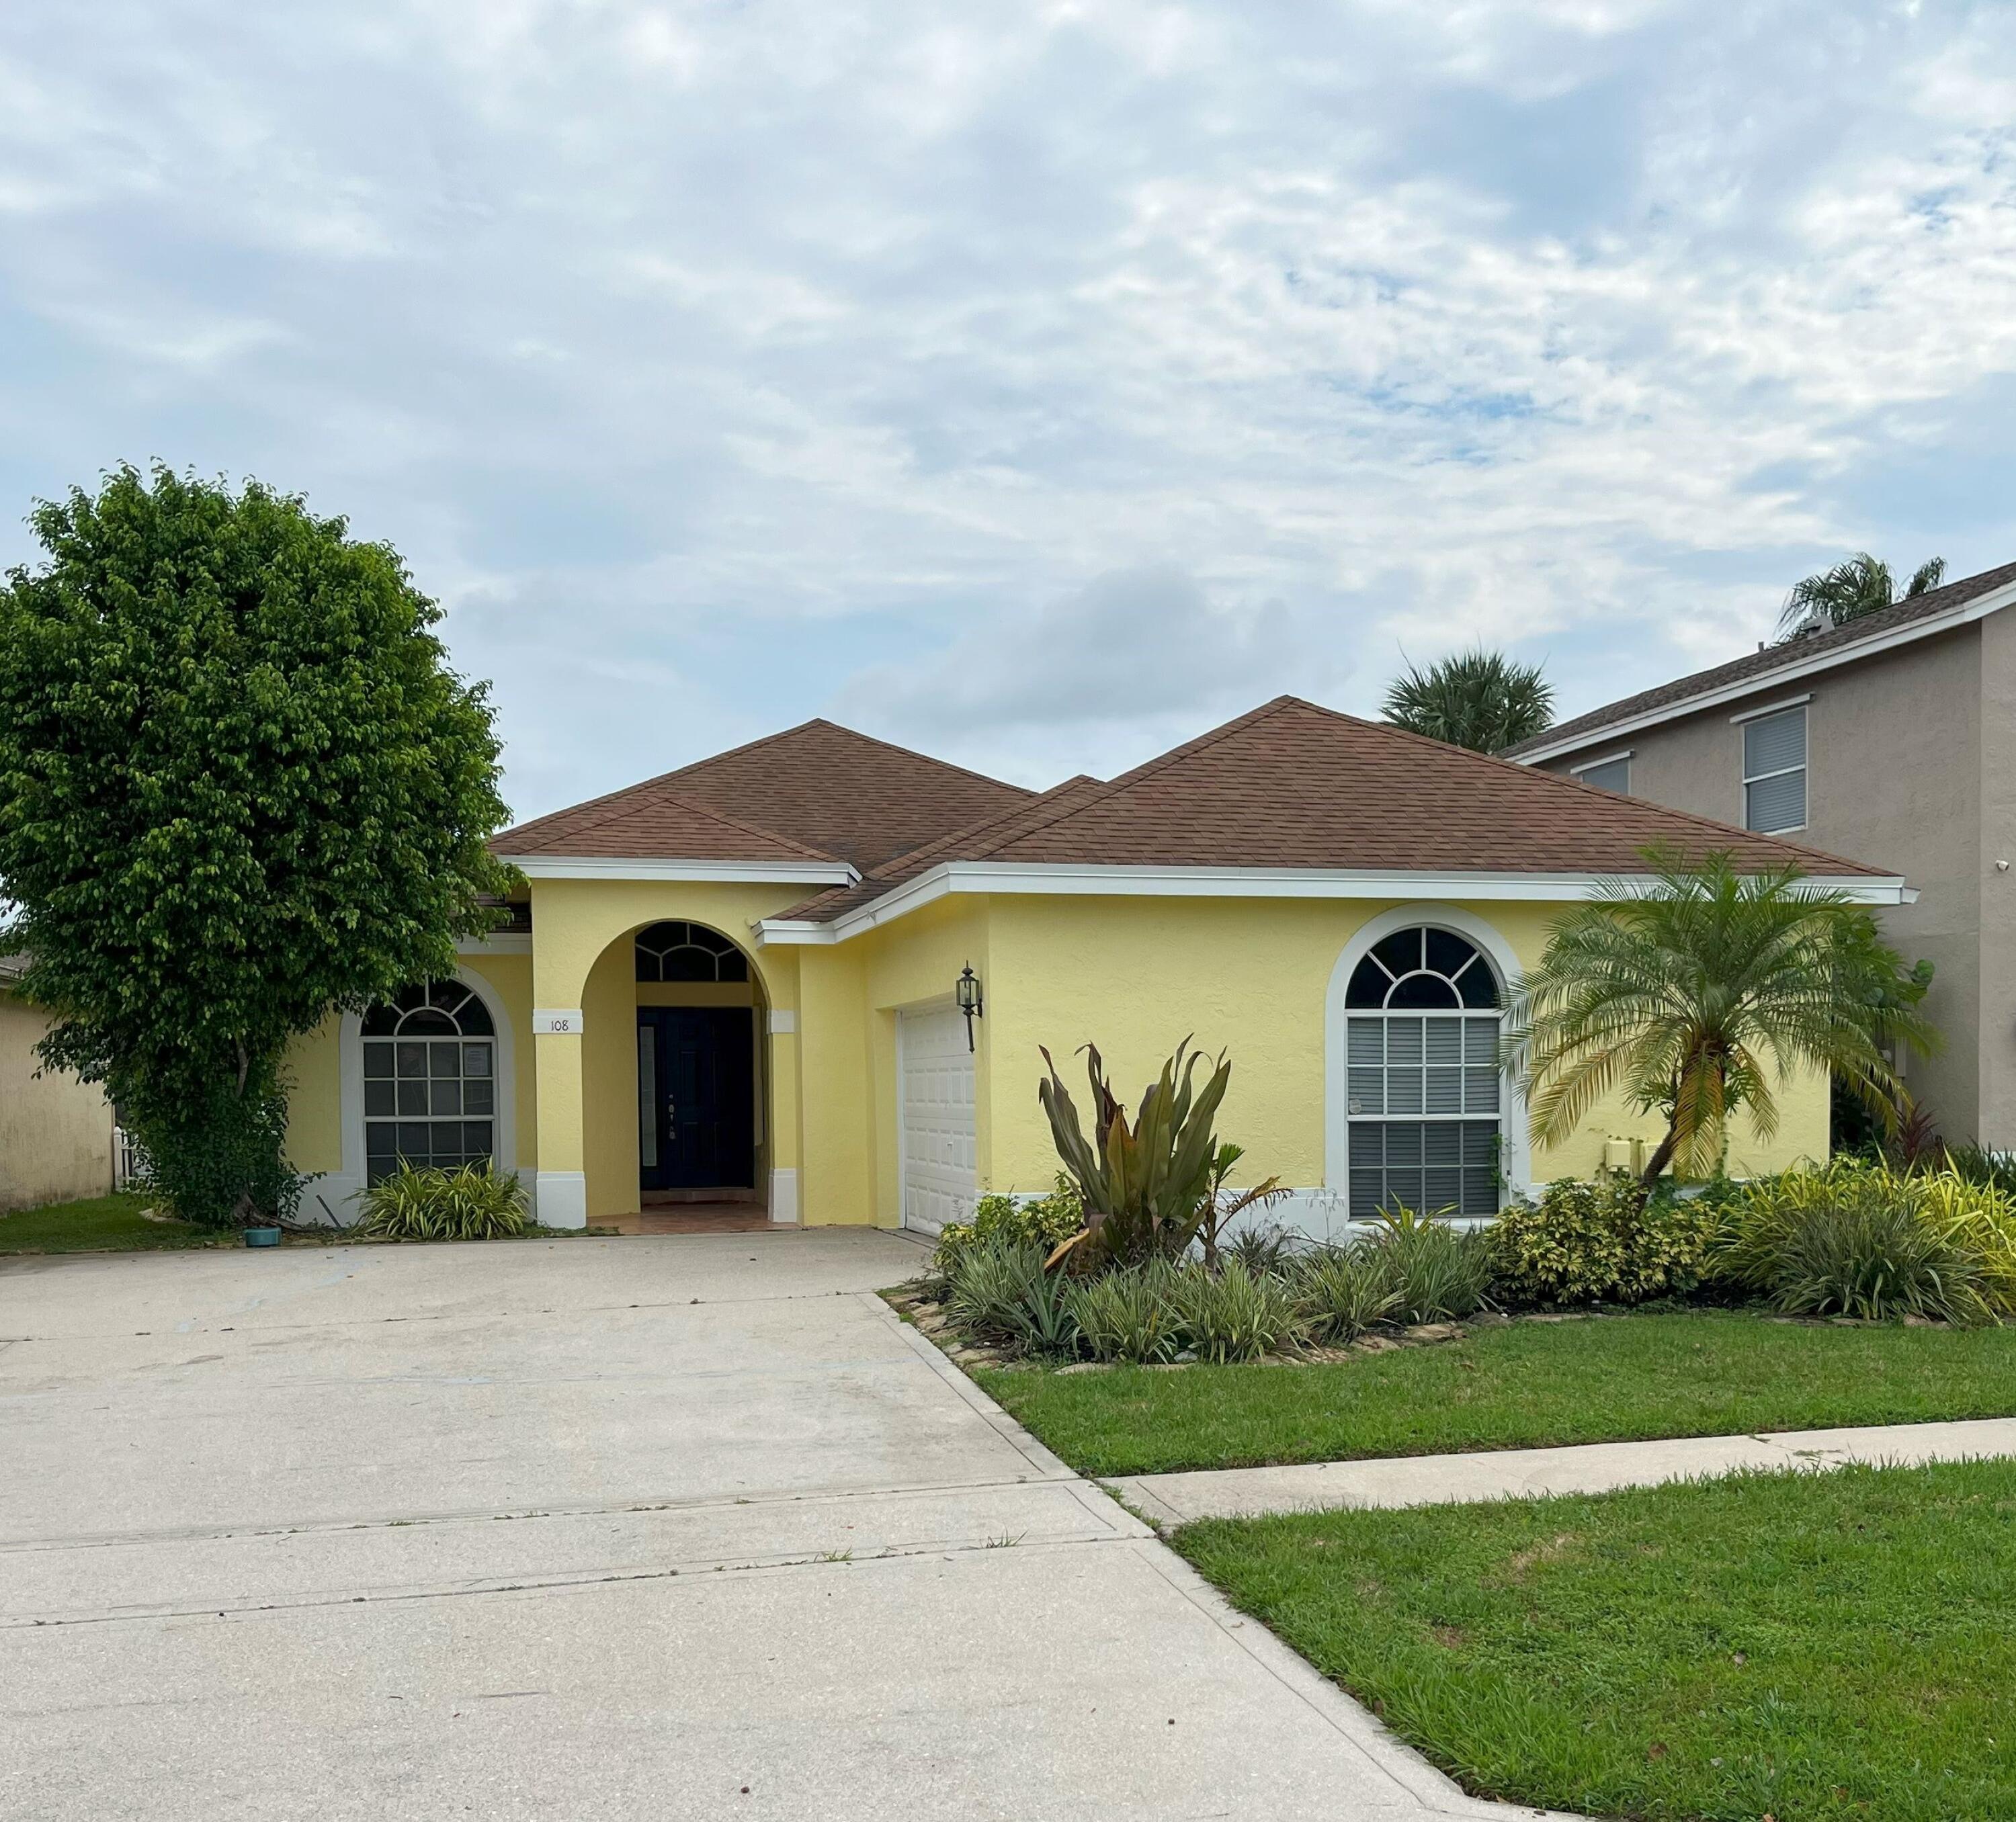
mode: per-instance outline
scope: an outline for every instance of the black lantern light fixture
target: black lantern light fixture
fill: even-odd
[[[964,1015],[967,1022],[970,1053],[975,1048],[973,1021],[983,1014],[981,986],[969,962],[963,968],[956,987],[957,1008]]]

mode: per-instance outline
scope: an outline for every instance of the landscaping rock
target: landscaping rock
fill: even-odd
[[[1419,1342],[1441,1342],[1459,1338],[1466,1332],[1460,1324],[1443,1322],[1416,1324],[1408,1327],[1403,1332],[1406,1340]]]
[[[1364,1354],[1375,1354],[1398,1350],[1402,1345],[1400,1342],[1388,1337],[1366,1335],[1352,1344],[1353,1351]]]
[[[1093,1361],[1072,1362],[1055,1370],[1060,1375],[1075,1375],[1108,1371],[1108,1363]]]

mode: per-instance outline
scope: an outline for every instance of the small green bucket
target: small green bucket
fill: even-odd
[[[272,1247],[279,1245],[282,1230],[277,1227],[247,1227],[244,1231],[244,1244],[248,1247]]]

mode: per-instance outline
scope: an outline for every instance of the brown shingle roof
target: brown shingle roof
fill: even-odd
[[[491,844],[495,851],[517,857],[542,857],[667,858],[702,861],[835,861],[836,857],[721,814],[671,789],[667,780],[657,780],[587,804],[555,813],[499,835]]]
[[[884,875],[815,899],[792,914],[823,922],[869,904],[941,861],[1389,871],[1626,874],[1643,871],[1644,849],[1660,843],[1696,855],[1726,849],[1744,867],[1798,864],[1811,874],[1884,877],[1873,867],[1357,719],[1293,697],[1281,697],[1107,784],[1075,779],[1012,817],[995,820],[920,852]]]
[[[1679,703],[1697,695],[1753,680],[1763,682],[1780,668],[1838,651],[1946,612],[2016,580],[2016,564],[2010,564],[1956,581],[1852,621],[1849,624],[1773,645],[1589,711],[1506,750],[1508,758],[1583,736],[1593,736],[1615,724]]]
[[[491,843],[499,854],[715,860],[802,857],[844,860],[865,872],[934,839],[1028,802],[1032,792],[819,719],[509,830]]]
[[[992,848],[985,857],[1021,862],[1388,871],[1627,873],[1642,871],[1643,848],[1662,842],[1697,854],[1724,849],[1753,867],[1797,863],[1812,872],[1878,875],[1878,869],[1640,800],[1623,796],[1344,714],[1294,697],[1283,697],[1123,776],[1091,800]]]
[[[1079,774],[1003,812],[906,854],[851,885],[830,889],[780,915],[785,919],[830,922],[875,900],[941,861],[969,857],[975,850],[1006,840],[1049,819],[1060,810],[1076,807],[1109,788],[1089,774]]]

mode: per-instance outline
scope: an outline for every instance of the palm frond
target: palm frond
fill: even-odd
[[[1496,753],[1543,732],[1552,722],[1554,695],[1539,667],[1518,664],[1500,652],[1479,648],[1441,659],[1424,670],[1411,664],[1388,688],[1382,711],[1388,722],[1413,732],[1479,752]]]

